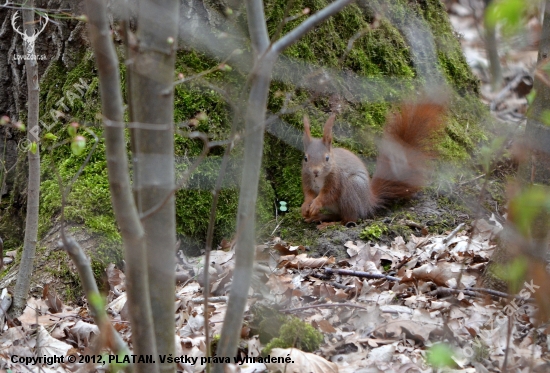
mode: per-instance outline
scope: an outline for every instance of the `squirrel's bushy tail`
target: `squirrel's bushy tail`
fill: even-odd
[[[374,197],[374,207],[382,207],[392,200],[398,199],[409,198],[426,184],[432,158],[436,155],[435,146],[443,128],[443,116],[445,112],[446,106],[438,103],[410,103],[402,106],[400,112],[390,117],[386,125],[376,164],[376,169],[372,179],[371,189]]]

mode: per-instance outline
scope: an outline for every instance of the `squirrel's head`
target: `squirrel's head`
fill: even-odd
[[[310,131],[310,125],[308,117],[304,115],[304,134],[303,138],[304,150],[305,153],[303,158],[302,167],[310,172],[312,177],[325,176],[329,172],[333,164],[332,155],[332,129],[335,119],[335,114],[332,114],[324,125],[323,137],[321,139],[313,138]]]

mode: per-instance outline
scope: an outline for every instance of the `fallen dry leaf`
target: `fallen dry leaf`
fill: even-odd
[[[269,355],[272,358],[281,358],[291,360],[287,363],[265,363],[269,370],[290,373],[300,373],[304,372],[313,373],[337,373],[338,369],[337,365],[317,355],[292,348],[286,349],[274,348]]]
[[[320,268],[329,265],[335,264],[335,258],[333,257],[311,258],[307,257],[307,254],[301,254],[296,256],[291,259],[290,256],[281,257],[281,260],[279,264],[280,267],[295,268],[295,269],[314,268]]]

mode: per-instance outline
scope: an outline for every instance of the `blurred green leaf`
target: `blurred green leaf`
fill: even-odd
[[[29,150],[32,154],[36,154],[38,149],[38,144],[34,141],[30,144]]]
[[[50,140],[54,141],[58,139],[58,137],[51,133],[47,133],[44,135],[44,139],[49,140]]]
[[[526,12],[526,3],[522,0],[494,0],[488,7],[485,14],[486,24],[490,27],[494,27],[498,24],[502,25],[502,31],[505,33],[513,33],[517,31],[525,18]]]
[[[74,137],[71,143],[71,149],[72,153],[78,156],[79,155],[85,150],[86,144],[86,140],[83,136],[79,135]]]
[[[511,263],[503,264],[495,264],[491,269],[497,277],[508,282],[510,289],[509,289],[512,293],[516,293],[520,290],[528,268],[528,262],[526,258],[521,256],[515,258]]]
[[[533,88],[526,97],[527,100],[529,105],[531,105],[533,102],[536,96],[536,90],[534,89]]]
[[[542,114],[541,113],[541,118],[542,122],[546,125],[550,125],[550,110],[544,110]]]
[[[102,309],[105,305],[103,298],[100,294],[96,292],[92,292],[89,296],[89,301],[95,308]]]
[[[430,365],[437,368],[451,367],[455,366],[454,360],[452,359],[453,351],[448,345],[441,343],[431,346],[427,352],[427,360]]]
[[[550,211],[550,195],[547,189],[539,185],[532,185],[510,200],[509,209],[513,220],[519,232],[526,237],[529,236],[531,226],[535,218],[544,211]]]
[[[479,161],[484,173],[487,174],[491,171],[490,169],[494,158],[501,153],[506,137],[500,136],[494,139],[488,144],[484,146],[480,149],[479,155]]]
[[[75,137],[77,133],[77,128],[78,130],[79,125],[77,122],[73,122],[71,123],[70,123],[67,129],[68,132],[71,137]]]

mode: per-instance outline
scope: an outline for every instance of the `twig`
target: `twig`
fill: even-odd
[[[273,236],[284,220],[284,216],[283,219],[282,217],[279,223],[278,223],[272,232],[270,236]]]
[[[430,296],[448,296],[454,294],[462,293],[469,296],[475,297],[479,297],[481,295],[480,294],[470,290],[458,289],[447,288],[443,288],[441,287],[427,293],[426,294]]]
[[[499,297],[508,299],[513,298],[525,302],[531,303],[535,303],[535,298],[525,298],[518,295],[515,296],[505,293],[489,289],[479,288],[469,288],[463,289],[447,288],[439,287],[437,289],[427,293],[427,295],[434,296],[449,296],[447,295],[462,293],[469,296],[476,297],[480,297],[483,293]]]
[[[210,297],[204,298],[206,297],[193,298],[191,301],[196,304],[204,303],[207,298],[208,303],[209,302],[215,303],[218,302],[227,302],[228,298],[227,296],[220,296],[216,297]]]
[[[174,82],[172,87],[169,91],[168,89],[161,93],[166,94],[170,93],[171,89],[172,89],[178,85],[181,84],[188,82],[192,80],[200,78],[206,75],[215,71],[221,70],[221,67],[226,64],[233,54],[237,53],[237,51],[241,51],[239,49],[235,49],[219,64],[217,66],[207,70],[201,71],[201,72],[191,76],[183,78]]]
[[[210,276],[209,271],[210,255],[212,250],[214,234],[216,211],[223,180],[225,176],[229,162],[229,157],[234,145],[233,141],[237,136],[237,121],[240,116],[238,110],[235,110],[233,119],[230,138],[231,140],[225,150],[222,162],[213,193],[213,199],[210,211],[207,231],[204,266],[204,291],[203,289],[204,298],[203,302],[205,326],[205,343],[207,347],[207,358],[212,355],[210,344],[208,307],[210,288]],[[210,365],[207,365],[206,369],[207,373],[210,373]]]
[[[357,308],[365,310],[370,310],[366,307],[350,303],[325,303],[323,304],[309,305],[307,306],[296,308],[286,310],[282,310],[279,312],[285,313],[289,313],[308,309],[317,308],[321,308],[342,307]]]
[[[514,297],[516,299],[532,303],[536,302],[534,298],[525,298],[518,295],[513,296],[507,293],[494,290],[485,288],[466,288],[466,290],[469,290],[477,292],[484,293],[495,296],[503,298],[510,298]]]
[[[91,313],[96,324],[100,329],[107,336],[107,340],[111,342],[111,348],[116,354],[125,355],[131,354],[129,349],[120,336],[113,327],[108,318],[106,311],[93,299],[100,296],[91,267],[90,263],[88,259],[79,244],[71,236],[66,236],[62,230],[61,235],[62,239],[60,245],[68,254],[75,265],[79,274],[85,294],[92,312]]]
[[[355,287],[344,285],[333,281],[328,283],[335,288],[346,290],[350,290],[355,289]],[[326,276],[319,274],[315,273],[311,273],[309,276],[325,281],[326,280]]]
[[[524,77],[526,75],[521,72],[500,91],[497,95],[492,101],[490,105],[490,109],[491,111],[495,111],[497,106],[505,97],[511,90],[517,87],[517,86],[521,81]]]
[[[444,238],[442,242],[445,244],[451,240],[463,227],[465,225],[464,223],[460,223],[448,236]]]
[[[529,302],[536,302],[532,297],[527,299],[518,295],[514,296],[506,293],[484,288],[469,288],[463,289],[445,288],[441,287],[428,293],[428,295],[448,295],[462,292],[467,295],[476,297],[483,293],[503,298],[514,298],[518,300]],[[401,281],[401,278],[386,275],[367,272],[339,269],[325,268],[324,271],[327,274],[334,274],[354,276],[362,278],[377,279],[385,279],[391,281]]]
[[[354,276],[356,277],[374,279],[384,279],[390,281],[401,281],[400,278],[387,275],[372,273],[368,272],[358,271],[339,269],[325,268],[324,270],[326,274],[334,274]]]
[[[460,186],[463,186],[470,183],[475,181],[485,176],[485,174],[481,174],[474,178],[463,182],[459,183]]]
[[[5,320],[8,316],[7,312],[11,305],[13,300],[12,295],[7,292],[7,288],[2,290],[2,295],[0,301],[0,333],[2,333],[5,324]]]

